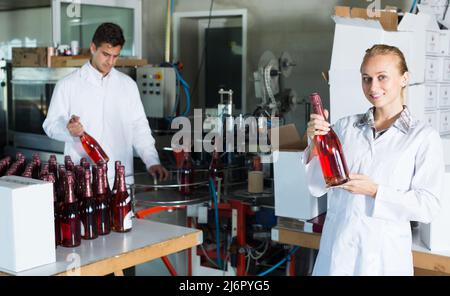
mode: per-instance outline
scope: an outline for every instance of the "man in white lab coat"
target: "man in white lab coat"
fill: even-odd
[[[114,171],[114,162],[119,159],[125,167],[127,176],[132,176],[134,170],[133,165],[133,147],[144,162],[150,174],[154,176],[158,175],[161,179],[167,179],[168,171],[161,165],[149,124],[142,104],[136,83],[128,76],[118,71],[114,67],[125,42],[122,29],[117,25],[110,23],[104,23],[98,27],[94,35],[90,48],[92,60],[57,83],[51,102],[47,117],[43,125],[46,134],[51,138],[65,142],[65,155],[70,155],[75,163],[83,157],[87,157],[78,138],[85,130],[98,141],[110,159],[109,165],[109,173]],[[131,177],[127,177],[127,183],[131,183],[135,180]],[[109,178],[114,176],[110,173]]]

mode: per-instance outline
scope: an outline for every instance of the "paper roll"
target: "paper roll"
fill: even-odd
[[[251,193],[262,193],[264,189],[264,176],[263,172],[259,171],[250,171],[248,174],[248,192]]]

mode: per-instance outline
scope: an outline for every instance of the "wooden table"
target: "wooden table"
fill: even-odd
[[[92,241],[82,241],[81,247],[73,248],[68,248],[58,247],[56,253],[56,262],[52,264],[47,265],[23,272],[17,273],[6,272],[0,275],[27,276],[78,275],[100,276],[114,273],[116,275],[123,275],[123,270],[137,265],[193,247],[202,243],[203,238],[200,230],[145,220],[135,219],[133,222],[133,228],[131,232],[125,233],[112,233],[106,236],[102,236]]]
[[[450,252],[430,252],[420,239],[417,228],[413,232],[413,258],[415,271],[415,275],[450,275]],[[319,250],[321,234],[315,233],[310,233],[276,227],[272,228],[272,240],[280,243],[299,246]]]

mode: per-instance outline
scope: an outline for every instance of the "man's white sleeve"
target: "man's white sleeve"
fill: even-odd
[[[43,128],[48,137],[59,141],[66,142],[74,142],[75,138],[71,136],[67,128],[67,125],[70,119],[70,110],[69,99],[67,91],[65,82],[62,81],[57,84],[53,93],[50,105],[47,116],[43,124]]]

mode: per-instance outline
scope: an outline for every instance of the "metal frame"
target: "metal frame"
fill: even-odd
[[[220,17],[242,17],[242,47],[243,51],[242,58],[242,95],[241,93],[242,101],[242,113],[246,113],[247,105],[247,63],[246,65],[247,57],[247,32],[248,28],[247,15],[247,9],[237,9],[233,10],[220,10],[212,11],[211,17],[215,18]],[[196,19],[209,17],[210,13],[209,11],[194,11],[192,12],[175,12],[173,15],[173,60],[175,61],[179,59],[180,53],[180,37],[181,19],[186,18],[191,18]]]
[[[73,0],[52,0],[53,36],[53,42],[60,44],[61,40],[61,3],[69,3],[85,5],[92,5],[114,7],[129,8],[134,10],[134,34],[135,38],[133,46],[133,55],[139,57],[137,58],[142,58],[142,0]]]

